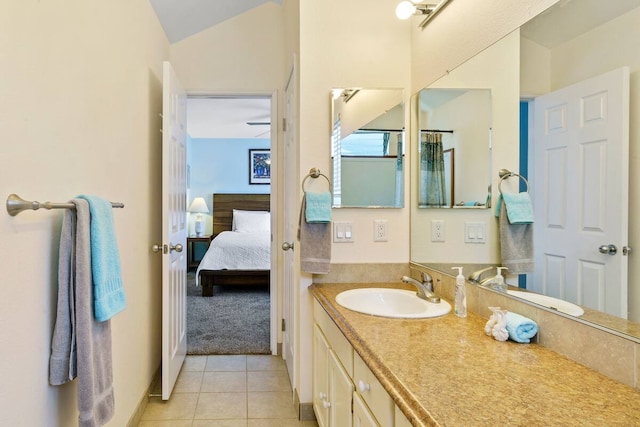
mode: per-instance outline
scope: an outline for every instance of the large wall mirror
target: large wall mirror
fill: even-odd
[[[634,110],[640,103],[640,53],[635,42],[640,39],[640,0],[607,2],[587,0],[568,0],[559,2],[521,27],[518,31],[477,55],[461,67],[472,66],[475,59],[486,55],[498,44],[508,50],[501,58],[509,58],[494,70],[497,75],[507,68],[520,70],[518,89],[508,112],[493,110],[494,135],[492,180],[494,202],[497,195],[497,170],[506,166],[527,176],[535,208],[535,227],[540,229],[556,219],[567,228],[599,217],[600,209],[581,210],[595,193],[578,199],[577,208],[565,207],[579,213],[560,217],[561,207],[571,193],[570,181],[581,174],[622,195],[615,204],[617,211],[627,211],[624,196],[628,194],[628,233],[617,241],[589,244],[589,250],[597,261],[574,262],[570,270],[562,255],[547,257],[544,241],[553,241],[553,246],[563,248],[568,255],[585,247],[571,239],[540,237],[537,232],[534,239],[535,265],[542,273],[527,274],[526,278],[510,276],[510,284],[520,282],[528,290],[566,300],[584,307],[584,314],[575,319],[640,340],[640,264],[632,262],[633,254],[624,253],[624,247],[640,239],[640,221],[635,213],[640,207],[637,183],[639,162],[636,147],[640,146],[640,123]],[[619,84],[629,92],[621,98],[630,110],[630,120],[623,128],[621,142],[628,138],[629,155],[623,156],[628,163],[629,179],[619,179],[612,186],[611,173],[599,173],[601,145],[596,142],[583,144],[579,153],[556,157],[539,150],[541,135],[555,131],[549,124],[560,125],[563,120],[545,124],[544,117],[553,118],[553,114],[540,108],[545,97],[605,75],[611,74],[627,66],[629,73],[628,84]],[[452,274],[446,262],[472,264],[500,264],[499,249],[488,244],[499,241],[495,218],[490,215],[472,218],[488,224],[487,245],[470,245],[452,239],[439,245],[438,250],[450,254],[448,260],[437,259],[436,249],[426,255],[415,250],[424,239],[424,227],[420,234],[414,234],[422,226],[413,219],[422,217],[416,202],[412,199],[411,261]],[[596,102],[596,95],[581,97],[582,113],[588,114],[581,123],[603,121],[607,117],[601,113],[614,102],[611,97]],[[520,101],[520,125],[509,129],[504,126],[504,115],[517,108]],[[564,159],[577,159],[592,166],[575,173],[565,168]],[[622,260],[621,274],[616,276],[606,262],[616,258]],[[447,234],[456,215],[439,210],[440,217],[448,221]],[[540,166],[546,162],[556,174],[542,176]],[[538,195],[546,193],[557,195],[554,203],[546,202]],[[601,250],[599,245],[607,246],[613,242],[619,250],[615,253]],[[568,133],[558,129],[557,141],[568,138]],[[513,181],[513,191],[518,191],[518,179],[504,183],[509,187]],[[492,92],[494,106],[503,93]],[[585,274],[595,272],[594,280],[584,281]],[[618,292],[609,298],[608,289],[615,286]],[[477,254],[463,259],[455,254]],[[549,280],[554,269],[558,274],[557,279]],[[594,132],[585,132],[597,139],[603,139]],[[517,43],[510,45],[507,39],[514,37]],[[500,131],[508,134],[496,135],[500,120]],[[606,295],[592,298],[591,293]],[[596,234],[596,229],[592,227],[589,233]],[[412,179],[419,172],[412,170]],[[456,228],[465,224],[455,223]]]
[[[418,208],[486,208],[490,206],[491,186],[490,172],[491,168],[491,93],[489,89],[429,88],[420,91],[418,100],[420,131],[420,142],[418,146],[419,169],[418,186]]]
[[[332,155],[333,208],[400,208],[404,206],[404,127],[405,115],[402,89],[346,88],[337,88],[332,91],[331,107],[332,111],[331,151]]]

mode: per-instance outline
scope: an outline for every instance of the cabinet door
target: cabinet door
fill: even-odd
[[[329,413],[331,427],[352,427],[352,406],[351,401],[354,390],[353,383],[339,361],[335,353],[329,349],[329,393],[331,405]]]
[[[380,427],[360,397],[357,393],[353,393],[353,427]]]
[[[399,407],[395,406],[395,427],[412,427],[412,425],[405,415],[404,414],[399,408]]]
[[[329,398],[329,377],[328,373],[329,355],[329,346],[318,326],[314,324],[313,372],[313,407],[319,427],[329,427],[328,418],[330,405]]]

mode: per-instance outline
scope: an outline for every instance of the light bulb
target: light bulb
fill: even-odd
[[[408,19],[410,17],[415,13],[416,9],[415,5],[410,1],[407,0],[400,2],[396,8],[396,14],[397,18],[404,20]]]

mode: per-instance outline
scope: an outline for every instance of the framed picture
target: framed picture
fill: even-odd
[[[271,155],[269,149],[249,149],[249,184],[253,185],[258,184],[270,184],[270,173]]]

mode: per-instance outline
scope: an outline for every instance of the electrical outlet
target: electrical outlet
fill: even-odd
[[[375,220],[374,223],[374,239],[373,237],[374,242],[384,242],[388,241],[387,228],[388,224],[388,220]]]
[[[444,220],[431,220],[431,242],[445,242],[445,224]]]

